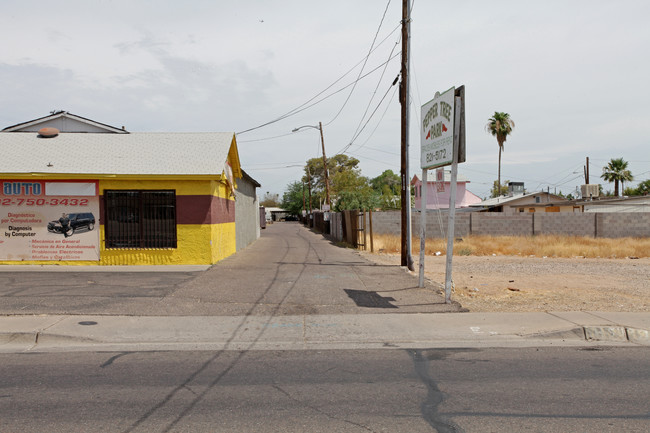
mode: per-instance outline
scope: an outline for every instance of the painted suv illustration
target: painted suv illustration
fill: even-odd
[[[67,237],[72,235],[78,230],[84,228],[88,231],[93,231],[95,223],[95,218],[92,213],[86,212],[88,213],[71,213],[66,215],[69,220],[69,226],[65,229],[62,227],[61,220],[55,220],[48,223],[47,228],[48,232],[57,233],[62,233]]]

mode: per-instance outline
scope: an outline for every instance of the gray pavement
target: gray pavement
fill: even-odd
[[[256,243],[211,267],[117,267],[92,269],[73,267],[0,267],[0,351],[102,350],[219,349],[271,349],[431,347],[497,347],[551,345],[636,344],[649,345],[650,313],[561,312],[555,313],[468,313],[457,303],[445,304],[440,285],[428,281],[425,288],[418,288],[417,277],[401,268],[370,263],[353,250],[334,245],[326,239],[296,223],[281,223],[270,225]]]
[[[571,313],[490,313],[347,315],[251,316],[12,316],[0,318],[0,352],[31,351],[112,350],[129,351],[168,350],[285,350],[462,347],[520,347],[555,346],[650,345],[648,334],[650,323],[648,314],[636,313],[625,314],[592,312]]]
[[[334,245],[322,236],[314,233],[297,223],[276,223],[262,231],[262,237],[247,248],[209,268],[180,266],[156,267],[94,267],[90,270],[75,266],[59,267],[58,272],[51,271],[52,267],[36,267],[34,272],[21,271],[27,266],[0,267],[0,314],[36,314],[185,316],[332,314],[372,314],[390,312],[410,313],[457,312],[463,310],[458,303],[445,304],[439,285],[428,283],[425,288],[419,288],[417,279],[399,267],[374,264],[361,257],[355,250]]]

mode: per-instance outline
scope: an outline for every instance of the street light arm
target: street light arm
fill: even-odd
[[[321,129],[317,126],[309,125],[304,125],[293,129],[292,132],[296,132],[303,128],[308,128]]]

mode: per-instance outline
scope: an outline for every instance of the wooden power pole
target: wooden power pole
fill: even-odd
[[[327,205],[331,205],[330,198],[330,189],[328,171],[326,154],[325,153],[324,137],[323,135],[322,122],[319,122],[319,128],[321,137],[322,149],[324,169],[324,173],[326,189],[326,199]]]
[[[410,181],[408,171],[409,106],[409,80],[408,82],[409,51],[410,43],[409,39],[410,27],[410,0],[402,0],[402,44],[401,67],[400,99],[401,107],[401,162],[400,166],[401,180],[401,266],[406,266],[413,271],[413,261],[411,255],[411,245],[410,196]]]

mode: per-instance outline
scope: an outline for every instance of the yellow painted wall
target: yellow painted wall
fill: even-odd
[[[177,225],[177,249],[105,249],[104,225],[95,226],[100,230],[100,261],[0,261],[0,264],[14,265],[18,264],[33,265],[170,265],[197,264],[206,265],[215,263],[236,252],[236,239],[235,222],[218,224],[185,224]],[[234,201],[230,194],[230,189],[223,183],[217,180],[204,178],[192,179],[160,179],[111,178],[107,179],[99,179],[99,192],[101,196],[106,189],[175,189],[177,195],[212,195]],[[48,176],[52,179],[65,179],[65,176],[58,176]],[[85,179],[93,180],[90,176]]]

